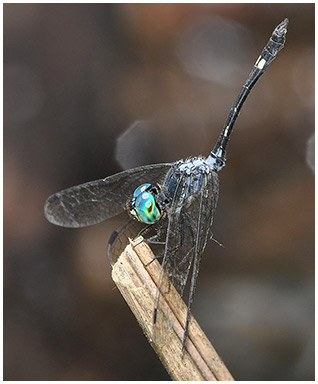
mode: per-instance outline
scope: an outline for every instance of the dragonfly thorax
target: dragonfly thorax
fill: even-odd
[[[160,220],[161,216],[161,211],[157,203],[155,198],[158,193],[158,188],[150,184],[146,183],[141,185],[135,189],[132,199],[129,202],[129,211],[131,215],[139,221],[148,224],[155,224]]]
[[[212,175],[213,171],[209,164],[207,162],[205,158],[201,157],[193,157],[184,161],[182,160],[178,161],[173,165],[166,178],[162,188],[162,192],[168,200],[172,201],[174,199],[183,199],[184,204],[191,203],[191,198],[196,196],[202,192]]]

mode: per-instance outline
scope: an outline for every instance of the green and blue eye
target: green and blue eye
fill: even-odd
[[[151,184],[142,184],[134,191],[132,200],[131,201],[131,207],[130,211],[132,215],[142,222],[148,224],[154,224],[158,222],[161,217],[161,213],[157,205],[153,195],[151,192],[148,192],[149,187],[151,187]]]
[[[146,191],[151,185],[151,184],[147,183],[149,184],[143,184],[136,188],[133,194],[133,198],[137,198],[141,193]]]

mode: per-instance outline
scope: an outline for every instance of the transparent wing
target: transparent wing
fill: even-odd
[[[129,243],[129,239],[135,239],[141,231],[146,226],[144,224],[125,214],[125,218],[121,223],[112,233],[109,239],[107,247],[107,256],[109,261],[111,265],[114,265],[120,255]]]
[[[124,171],[100,180],[93,181],[66,189],[53,195],[48,198],[45,204],[44,210],[47,220],[54,224],[66,227],[83,227],[99,223],[107,219],[117,215],[126,209],[126,204],[128,199],[132,194],[135,188],[144,183],[161,183],[171,166],[171,163],[164,163],[144,166]]]
[[[189,274],[193,261],[199,262],[207,242],[211,234],[212,223],[218,200],[219,184],[219,179],[217,174],[213,172],[206,177],[206,186],[202,188],[201,193],[193,198],[190,204],[183,205],[178,215],[173,215],[170,219],[170,233],[168,241],[172,245],[168,247],[172,249],[177,249],[177,252],[170,252],[166,262],[166,268],[169,273],[169,278],[171,282],[182,296],[184,292],[184,288],[187,282]],[[175,211],[179,211],[178,203],[174,209]]]
[[[193,235],[193,246],[190,245],[187,237],[188,246],[185,247],[191,247],[191,252],[193,253],[193,257],[191,260],[192,267],[191,272],[191,277],[189,285],[189,290],[187,308],[187,315],[185,320],[184,333],[182,344],[184,348],[188,333],[188,329],[190,317],[190,313],[194,297],[199,270],[202,255],[208,240],[212,237],[212,225],[218,199],[219,181],[217,174],[212,174],[212,177],[206,179],[207,183],[206,187],[202,189],[200,195],[197,196],[197,204],[185,207],[183,214],[187,215],[191,234]],[[184,281],[181,281],[181,289],[183,293],[185,285]],[[187,280],[189,275],[190,267],[188,266]],[[177,280],[175,284],[178,284],[178,277],[175,279]]]
[[[160,313],[160,293],[165,296],[166,300],[170,301],[169,296],[174,292],[169,288],[171,283],[182,297],[191,271],[192,271],[189,287],[188,306],[188,314],[185,323],[185,333],[183,342],[183,346],[187,336],[187,331],[190,311],[193,299],[202,254],[208,240],[211,236],[211,229],[214,215],[218,199],[219,183],[219,179],[217,174],[213,172],[205,177],[205,184],[198,195],[192,197],[190,203],[185,204],[184,196],[182,194],[189,182],[189,177],[183,176],[178,184],[168,217],[165,252],[162,264],[162,272],[158,286],[158,295],[155,304],[155,313],[159,307],[158,313]],[[157,330],[157,334],[162,336],[172,325],[171,320],[169,325],[165,325],[158,322],[158,326],[165,326],[165,332]]]

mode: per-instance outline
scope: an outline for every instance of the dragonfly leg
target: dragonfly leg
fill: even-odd
[[[142,240],[144,241],[148,244],[165,245],[166,242],[164,241],[157,240],[158,238],[159,240],[164,230],[160,227],[156,229],[156,234],[148,238],[149,239],[145,238]],[[151,224],[146,227],[142,229],[136,237],[140,236],[141,235],[143,236],[153,228],[153,225]]]
[[[224,245],[214,238],[212,234],[211,239],[211,240],[218,244],[220,247],[224,248]]]
[[[160,255],[157,255],[150,261],[146,264],[145,263],[145,267],[147,267],[157,259],[164,257],[163,256],[163,254],[158,254]]]
[[[157,232],[159,233],[157,233],[149,238],[148,239],[144,239],[144,241],[148,244],[153,244],[164,245],[165,243],[165,241],[160,241],[155,239],[159,239],[161,235],[161,233]]]
[[[144,234],[147,234],[149,232],[152,227],[152,225],[150,224],[140,230],[136,236],[136,238],[140,236],[144,236]]]
[[[163,257],[163,253],[162,253],[158,255],[157,255],[149,262],[145,265],[145,267],[149,266],[154,260],[159,259]],[[153,242],[153,244],[158,244],[163,245],[166,243],[164,242]],[[175,247],[175,248],[171,250],[171,252],[175,252],[178,251],[179,247]],[[192,251],[194,247],[193,247],[189,250],[188,254]],[[147,242],[148,244],[148,240],[144,240]]]
[[[143,237],[146,234],[152,229],[152,225],[150,224],[145,227],[141,229],[135,237],[135,239],[141,236]],[[134,248],[143,242],[147,240],[143,238],[139,241],[139,242],[134,244],[133,247]]]

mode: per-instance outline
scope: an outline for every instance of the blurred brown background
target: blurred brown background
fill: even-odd
[[[169,378],[110,278],[111,269],[104,255],[108,238],[120,219],[114,219],[97,226],[78,230],[60,228],[47,223],[43,215],[43,203],[50,194],[67,187],[107,176],[138,163],[166,162],[193,155],[208,154],[215,142],[235,97],[275,26],[287,16],[290,22],[286,46],[253,90],[238,120],[229,146],[227,166],[220,174],[220,200],[214,223],[214,236],[225,248],[210,241],[203,257],[193,312],[236,380],[314,380],[314,15],[314,4],[4,4],[4,379],[9,380],[164,380]]]

